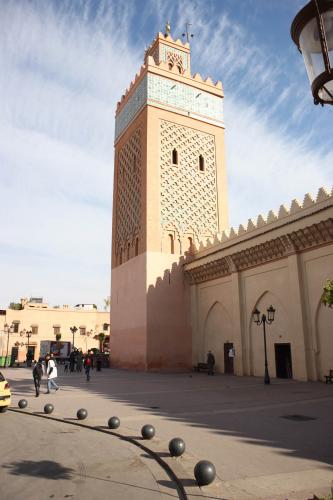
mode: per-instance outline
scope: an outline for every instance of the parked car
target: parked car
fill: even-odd
[[[10,385],[1,372],[0,373],[0,413],[1,413],[5,412],[7,408],[11,403],[11,394]]]

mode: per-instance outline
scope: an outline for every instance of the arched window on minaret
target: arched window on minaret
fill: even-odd
[[[139,238],[136,238],[135,243],[135,256],[138,256],[139,246]]]
[[[178,65],[177,66],[178,71],[181,75],[183,71],[182,68],[182,67],[180,64]]]
[[[170,253],[173,254],[174,254],[174,238],[172,234],[169,234],[170,249]]]
[[[122,255],[123,251],[121,247],[120,252],[120,259],[119,260],[121,266],[122,263]]]
[[[192,237],[188,237],[188,250],[191,254],[193,250],[193,241]]]
[[[201,154],[199,157],[199,170],[203,172],[205,169],[205,163],[204,158]]]
[[[170,71],[171,69],[172,71],[173,65],[170,61],[168,65]]]
[[[178,153],[176,149],[174,148],[172,152],[172,164],[174,165],[178,165]]]
[[[133,160],[133,170],[135,173],[136,169],[136,155],[134,155]]]
[[[127,246],[127,260],[131,259],[130,258],[130,243],[128,243]]]

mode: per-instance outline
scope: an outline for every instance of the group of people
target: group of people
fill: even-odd
[[[50,393],[52,388],[55,389],[55,392],[59,390],[59,386],[56,384],[55,380],[57,377],[57,365],[55,361],[52,353],[46,355],[44,360],[40,359],[37,361],[33,361],[32,371],[33,377],[36,393],[36,397],[39,397],[40,392],[41,382],[44,374],[47,378],[47,389],[46,394]]]
[[[51,393],[51,389],[54,389],[56,393],[61,388],[56,384],[56,379],[58,375],[58,368],[53,353],[45,355],[44,361],[41,357],[38,361],[33,361],[32,370],[33,377],[36,393],[36,397],[39,397],[42,378],[45,374],[47,381],[47,389],[46,394]],[[82,371],[82,365],[84,368],[87,381],[90,381],[90,372],[93,367],[93,363],[94,359],[93,354],[93,350],[85,355],[80,350],[80,355],[76,354],[72,355],[75,351],[72,351],[69,360],[70,371],[74,371],[75,366],[77,371]],[[65,371],[68,370],[68,362],[65,362]],[[100,372],[100,368],[97,360],[97,368]]]

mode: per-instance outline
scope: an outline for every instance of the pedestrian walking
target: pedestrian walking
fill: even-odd
[[[92,359],[90,355],[91,354],[87,354],[84,360],[84,365],[86,377],[87,382],[88,381],[90,381],[90,371],[92,367]]]
[[[50,393],[50,389],[53,388],[58,392],[59,388],[55,381],[57,377],[57,367],[54,359],[53,358],[53,354],[51,354],[48,361],[47,366],[47,394]]]
[[[100,372],[102,368],[102,359],[101,355],[98,355],[96,363],[96,367],[98,372]]]
[[[75,362],[75,355],[74,351],[71,351],[69,358],[70,368],[70,372],[74,372]]]
[[[215,358],[212,352],[210,350],[207,355],[208,374],[209,375],[214,375],[214,372]]]
[[[83,355],[81,350],[80,349],[77,353],[76,364],[76,369],[78,372],[82,372],[83,359]]]
[[[43,374],[43,367],[40,359],[37,363],[36,359],[33,363],[32,374],[33,372],[33,377],[36,393],[36,397],[39,397],[40,391],[40,385]]]

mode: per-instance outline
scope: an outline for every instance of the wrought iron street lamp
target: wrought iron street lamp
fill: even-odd
[[[333,0],[311,0],[308,4],[304,6],[294,19],[291,28],[291,36],[294,42],[303,56],[306,69],[310,82],[315,105],[316,104],[333,104]]]
[[[27,337],[27,349],[26,356],[27,366],[31,366],[30,359],[29,351],[30,347],[30,339],[32,335],[33,334],[31,330],[29,331],[28,331],[25,329],[24,329],[20,332],[20,336],[24,336]]]
[[[78,328],[75,326],[71,327],[70,328],[70,329],[72,333],[73,339],[72,343],[73,345],[72,350],[74,351],[75,346],[74,342],[74,338],[76,331],[77,333]]]
[[[13,323],[10,327],[7,323],[4,326],[4,330],[6,334],[7,332],[7,346],[6,350],[5,367],[9,366],[8,365],[8,360],[9,342],[9,334],[14,332],[15,327],[14,327]]]
[[[275,314],[275,310],[272,305],[267,309],[267,316],[264,314],[261,315],[260,311],[256,308],[253,312],[253,318],[254,322],[258,325],[263,324],[264,342],[265,365],[265,369],[264,382],[266,384],[270,384],[270,378],[268,370],[267,352],[266,339],[266,323],[271,324],[274,320]]]

